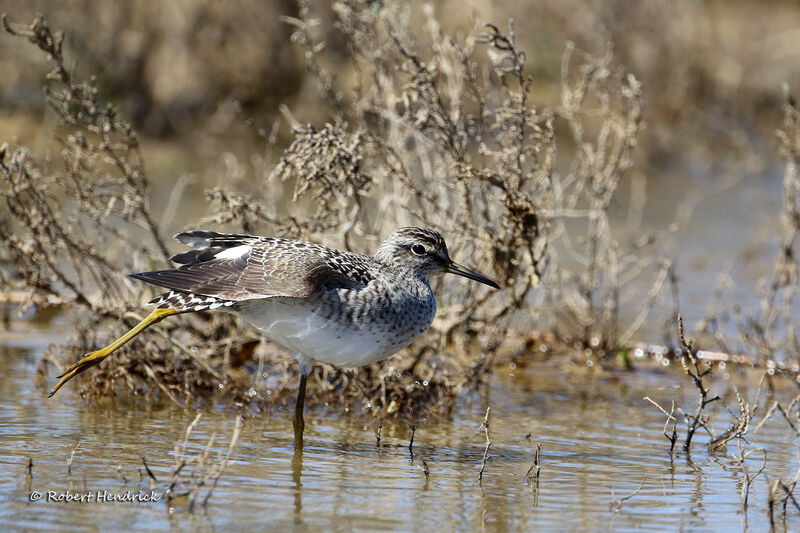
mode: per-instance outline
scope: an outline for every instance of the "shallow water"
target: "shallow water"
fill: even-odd
[[[744,521],[741,505],[742,468],[724,454],[708,454],[701,434],[690,457],[680,452],[670,457],[662,430],[664,416],[642,399],[645,395],[666,403],[676,398],[689,408],[695,401],[694,393],[677,373],[644,371],[595,375],[541,363],[495,372],[486,390],[463,397],[450,419],[419,423],[411,454],[408,450],[411,429],[404,424],[384,423],[381,446],[376,446],[376,423],[357,414],[317,410],[307,412],[306,446],[301,456],[294,455],[290,414],[279,409],[266,417],[247,418],[228,466],[204,509],[200,504],[191,512],[180,502],[170,510],[163,495],[175,463],[175,448],[197,413],[173,407],[156,410],[127,406],[92,406],[67,391],[52,400],[45,399],[45,390],[34,386],[33,375],[44,344],[56,340],[62,326],[15,322],[3,334],[0,352],[0,528],[75,531],[88,529],[189,530],[249,530],[255,528],[285,530],[556,530],[675,530],[742,529]],[[750,446],[767,449],[769,479],[794,475],[798,442],[784,422],[775,416],[750,441]],[[204,410],[188,441],[187,457],[201,452],[215,433],[209,462],[218,463],[217,453],[225,453],[235,424],[235,412],[219,409]],[[763,474],[754,482],[747,517],[749,530],[767,529],[767,481]],[[46,501],[71,489],[74,495],[153,494],[157,502],[68,502]],[[487,406],[491,406],[490,425],[491,447],[482,482],[477,479],[485,444],[484,432],[479,430]],[[542,443],[542,469],[538,487],[525,480],[537,441]],[[759,451],[746,462],[752,475],[760,468],[763,455]],[[143,455],[158,481],[153,490],[141,465]],[[642,484],[641,491],[623,502],[617,513],[610,509],[611,502],[634,492]],[[29,457],[33,462],[31,488],[26,487],[25,473]],[[726,412],[717,410],[718,432],[728,422]],[[800,527],[798,515],[789,511],[787,527]],[[723,393],[731,383],[721,379],[713,387]],[[31,502],[31,491],[41,491],[43,499]],[[68,475],[68,459],[79,441],[78,446]],[[754,390],[739,386],[744,395],[753,395]]]

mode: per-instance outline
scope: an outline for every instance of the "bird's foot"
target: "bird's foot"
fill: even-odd
[[[47,397],[51,397],[68,381],[76,375],[100,363],[112,353],[135,337],[145,329],[169,316],[183,312],[177,309],[155,309],[144,319],[139,324],[108,346],[94,352],[90,352],[80,360],[68,368],[64,373],[59,376],[60,380],[57,384],[51,391]]]
[[[108,349],[111,347],[107,347],[100,350],[88,353],[81,359],[69,367],[65,372],[58,376],[60,380],[50,392],[48,397],[52,397],[63,385],[76,375],[100,363],[111,354],[113,350]]]

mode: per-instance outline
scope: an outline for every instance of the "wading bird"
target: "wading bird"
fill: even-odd
[[[301,447],[304,426],[303,411],[307,378],[315,361],[342,367],[358,367],[389,358],[421,335],[432,323],[436,310],[436,300],[430,285],[430,277],[442,273],[453,273],[499,289],[495,282],[451,260],[443,237],[436,231],[414,227],[397,229],[381,244],[374,256],[335,250],[311,243],[287,239],[197,231],[184,232],[175,236],[176,240],[197,249],[172,256],[171,261],[182,265],[175,269],[130,274],[133,278],[170,289],[150,302],[156,309],[129,332],[105,348],[90,353],[67,369],[51,392],[50,397],[74,376],[99,363],[148,327],[171,315],[197,311],[227,310],[244,317],[268,339],[296,356],[300,367],[300,378],[294,418],[295,445]]]

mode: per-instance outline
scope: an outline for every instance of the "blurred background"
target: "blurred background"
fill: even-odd
[[[760,139],[766,140],[780,117],[781,85],[800,85],[800,10],[793,1],[754,2],[725,0],[700,2],[685,0],[650,2],[559,0],[497,1],[432,2],[445,31],[463,36],[489,20],[503,27],[513,17],[518,46],[527,52],[527,67],[534,78],[533,97],[537,104],[558,104],[561,57],[568,41],[576,42],[576,49],[600,55],[610,46],[616,64],[624,65],[643,82],[646,102],[644,142],[651,143],[641,154],[654,162],[675,155],[677,143],[685,150],[701,150],[693,139],[705,138],[716,149],[743,147]],[[327,120],[313,103],[319,101],[318,89],[306,71],[303,51],[289,42],[293,28],[283,17],[297,17],[298,4],[290,0],[265,2],[236,0],[222,4],[211,1],[111,1],[70,0],[63,2],[2,0],[0,6],[11,22],[28,24],[38,11],[45,14],[52,28],[66,32],[65,51],[78,73],[97,75],[101,92],[118,103],[125,117],[145,136],[166,140],[183,139],[190,151],[200,135],[219,135],[224,142],[226,129],[232,127],[232,101],[239,102],[260,127],[271,126],[281,103],[287,104],[300,122]],[[40,86],[47,69],[45,59],[24,43],[4,35],[0,49],[0,102],[2,135],[31,135],[45,118]],[[335,15],[328,2],[310,2],[311,15],[322,22],[314,28],[315,40],[326,43],[326,59],[343,87],[351,76],[348,52],[334,25]],[[411,16],[419,16],[421,3],[410,2]]]

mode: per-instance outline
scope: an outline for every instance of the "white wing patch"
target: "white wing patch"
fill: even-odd
[[[215,259],[226,259],[233,260],[238,258],[246,254],[250,251],[251,245],[241,245],[229,248],[228,248],[219,253],[214,256]]]

